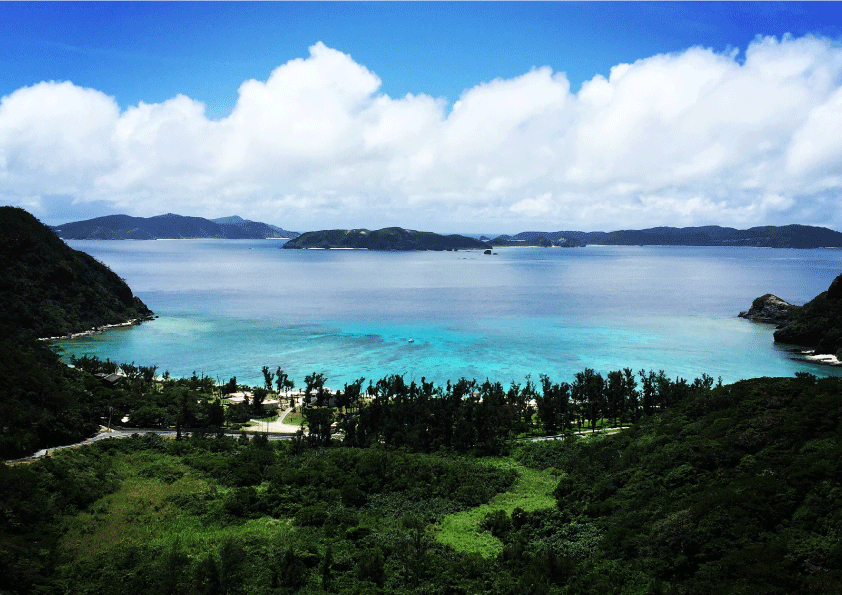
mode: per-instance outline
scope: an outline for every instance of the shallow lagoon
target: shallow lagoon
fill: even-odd
[[[300,386],[306,374],[322,371],[335,389],[357,378],[376,379],[392,373],[442,382],[464,376],[507,383],[543,373],[567,382],[586,366],[604,372],[623,367],[653,369],[690,379],[704,372],[728,382],[754,376],[791,375],[798,371],[842,376],[842,370],[808,363],[772,342],[772,327],[736,318],[755,297],[770,292],[794,303],[803,303],[825,289],[842,270],[842,250],[810,250],[680,247],[590,247],[578,249],[501,248],[491,257],[478,252],[396,252],[280,250],[281,241],[161,240],[157,241],[70,241],[72,247],[92,254],[121,276],[160,318],[143,325],[60,343],[65,352],[157,366],[179,377],[198,373],[255,384],[262,383],[261,366],[282,366]]]

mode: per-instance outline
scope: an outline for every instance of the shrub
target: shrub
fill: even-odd
[[[504,510],[496,510],[486,514],[480,525],[482,529],[490,531],[494,537],[501,538],[511,530],[513,525],[511,518],[508,516]]]
[[[298,526],[322,526],[328,518],[328,512],[323,504],[317,504],[315,505],[302,507],[294,516],[293,523]]]

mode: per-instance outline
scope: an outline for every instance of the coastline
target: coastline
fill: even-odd
[[[134,326],[142,324],[142,322],[154,319],[154,316],[148,316],[131,319],[126,322],[104,325],[80,332],[61,336],[45,337],[38,338],[39,341],[44,341],[65,340],[96,335],[115,328],[120,328]]]
[[[812,349],[807,351],[801,351],[800,353],[806,360],[811,362],[834,367],[842,367],[842,360],[831,354],[816,354]]]

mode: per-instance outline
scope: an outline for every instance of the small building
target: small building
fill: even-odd
[[[100,373],[93,375],[101,380],[103,384],[111,388],[116,387],[122,379],[121,375],[114,373],[110,374]]]

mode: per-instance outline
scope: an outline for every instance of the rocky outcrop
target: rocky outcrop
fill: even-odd
[[[739,317],[758,322],[777,324],[780,327],[789,323],[798,307],[772,294],[766,294],[754,300],[751,307],[748,311],[739,313]]]

